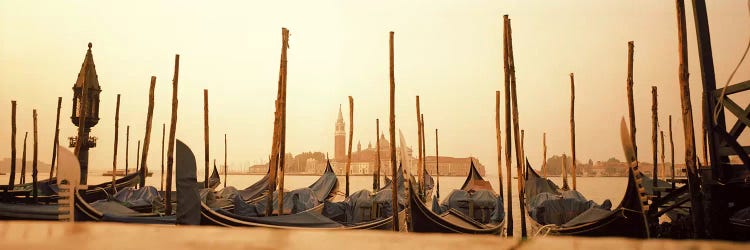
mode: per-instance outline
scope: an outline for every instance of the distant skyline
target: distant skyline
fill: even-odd
[[[659,126],[667,135],[668,115],[672,114],[676,163],[684,162],[683,134],[677,76],[677,33],[674,1],[605,1],[595,0],[559,1],[408,1],[387,0],[376,3],[357,1],[291,1],[284,4],[250,1],[233,1],[221,4],[196,1],[62,2],[0,1],[0,159],[10,156],[10,100],[18,100],[18,126],[17,143],[19,158],[24,131],[32,132],[32,108],[39,111],[39,159],[50,162],[57,96],[63,97],[60,141],[63,146],[76,130],[70,121],[72,88],[90,41],[101,87],[100,121],[91,134],[99,138],[97,147],[90,151],[90,170],[106,170],[112,167],[115,97],[121,94],[118,164],[124,169],[125,126],[130,125],[130,167],[135,167],[136,142],[144,138],[149,80],[152,75],[157,77],[154,117],[148,163],[151,169],[160,168],[161,123],[169,124],[174,55],[181,54],[177,138],[191,146],[202,167],[203,151],[203,88],[209,91],[211,158],[223,163],[223,134],[228,134],[228,163],[254,163],[269,156],[278,76],[282,26],[290,30],[286,151],[294,153],[313,151],[334,153],[334,133],[339,104],[342,108],[348,136],[348,96],[354,97],[354,142],[375,143],[375,119],[379,117],[381,133],[388,133],[388,31],[395,31],[396,123],[411,147],[417,140],[415,96],[419,95],[425,119],[427,155],[434,155],[435,129],[440,129],[440,154],[458,157],[476,156],[493,176],[497,174],[494,111],[496,89],[504,95],[502,57],[502,16],[507,13],[512,20],[521,128],[525,130],[525,152],[532,165],[540,168],[542,157],[542,133],[547,132],[548,156],[570,152],[570,85],[568,73],[576,73],[576,151],[579,162],[623,158],[619,135],[619,120],[627,114],[626,83],[627,41],[635,41],[634,77],[639,161],[651,162],[651,85],[659,87]],[[741,57],[750,36],[747,0],[707,1],[717,85],[722,86]],[[702,90],[691,3],[686,2],[690,76],[696,135],[700,136]],[[750,79],[750,69],[746,61],[734,77],[732,84]],[[733,97],[743,107],[750,103],[750,93]],[[746,144],[750,138],[746,131],[742,138]],[[702,146],[698,136],[696,147]]]

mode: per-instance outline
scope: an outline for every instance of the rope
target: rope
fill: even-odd
[[[730,75],[728,80],[725,83],[720,96],[719,97],[718,104],[715,108],[713,112],[713,123],[717,123],[719,111],[723,105],[723,101],[725,96],[726,90],[729,84],[733,78],[735,74],[743,62],[747,55],[749,50],[750,50],[750,40],[749,38],[747,46],[743,54],[743,55],[735,68]],[[750,13],[750,0],[748,2],[748,9]]]
[[[552,229],[556,227],[556,225],[552,224],[548,224],[550,225],[545,225],[541,227],[535,232],[534,237],[545,236],[547,236]]]

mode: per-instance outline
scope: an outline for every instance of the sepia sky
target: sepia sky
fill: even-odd
[[[40,161],[50,162],[57,96],[64,97],[61,118],[61,144],[76,131],[70,120],[72,88],[90,41],[101,87],[100,121],[91,134],[99,138],[98,147],[91,150],[90,169],[112,169],[115,99],[121,93],[119,161],[124,168],[125,125],[130,125],[130,166],[135,167],[136,141],[144,138],[149,80],[152,75],[157,77],[156,98],[149,164],[153,170],[160,165],[161,125],[169,122],[174,55],[180,53],[179,102],[177,137],[193,147],[197,159],[203,159],[203,89],[209,89],[211,158],[223,159],[223,133],[228,133],[230,169],[260,163],[270,154],[274,106],[278,77],[282,26],[290,29],[286,152],[321,151],[333,155],[335,118],[341,103],[348,124],[347,96],[354,96],[354,142],[361,141],[363,148],[375,140],[375,118],[381,119],[381,130],[387,133],[388,109],[388,31],[395,31],[396,124],[410,144],[417,145],[415,95],[420,95],[422,111],[425,115],[428,155],[434,155],[434,128],[440,129],[440,155],[478,157],[492,175],[497,172],[494,116],[495,90],[503,91],[502,46],[502,14],[509,14],[512,21],[521,129],[526,130],[525,152],[533,165],[542,165],[542,133],[547,132],[548,155],[570,153],[569,111],[570,86],[568,73],[576,73],[576,100],[577,160],[623,159],[619,136],[619,119],[627,114],[626,83],[627,41],[635,41],[634,83],[640,161],[651,161],[651,85],[659,87],[659,118],[662,131],[668,129],[667,115],[673,115],[676,162],[684,162],[683,136],[678,85],[677,27],[674,1],[631,0],[627,1],[391,1],[284,1],[276,4],[265,1],[234,1],[219,3],[200,1],[1,1],[0,11],[0,158],[10,157],[10,100],[18,100],[18,151],[20,156],[24,131],[32,132],[32,108],[39,111]],[[747,0],[707,1],[718,85],[723,85],[745,49],[750,33]],[[687,1],[690,79],[696,126],[700,124],[700,76],[691,3]],[[732,83],[750,79],[747,63],[739,69]],[[750,103],[750,94],[733,96],[742,107]]]

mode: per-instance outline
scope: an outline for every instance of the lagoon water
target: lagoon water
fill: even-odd
[[[624,194],[627,183],[627,177],[577,177],[577,189],[588,199],[600,203],[606,199],[610,199],[614,208],[619,204]],[[226,180],[228,186],[234,186],[239,189],[244,188],[254,183],[264,176],[260,175],[229,175],[225,181],[221,174],[222,184],[216,189],[221,189]],[[319,176],[299,176],[291,175],[285,177],[285,188],[290,190],[307,186],[316,180]],[[463,184],[465,177],[440,177],[441,199],[452,190],[458,188]],[[519,201],[517,194],[518,184],[516,179],[512,179],[513,199],[514,235],[520,236],[520,226]],[[372,189],[372,176],[350,176],[350,192],[355,192],[362,189]],[[111,181],[111,176],[101,176],[104,171],[92,170],[89,175],[88,180],[88,184],[96,184]],[[146,183],[151,186],[158,188],[160,187],[160,175],[159,170],[155,170],[152,177],[148,177]],[[489,180],[497,191],[498,185],[498,180],[497,176],[484,176],[485,180]],[[339,190],[342,194],[345,190],[345,180],[344,176],[339,176],[340,185]],[[0,183],[7,184],[9,175],[0,176]],[[562,183],[562,177],[552,177],[551,179],[560,186]],[[39,173],[39,179],[46,179],[47,174]],[[198,174],[199,181],[203,178],[203,174],[201,170]],[[507,197],[507,185],[503,186]],[[31,175],[27,175],[26,180],[31,180]],[[16,175],[16,184],[20,176]],[[569,179],[569,184],[572,185],[572,180]],[[535,232],[527,232],[532,235]]]

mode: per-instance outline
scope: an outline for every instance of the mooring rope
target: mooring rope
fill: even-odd
[[[748,43],[743,55],[738,63],[730,75],[728,79],[725,83],[720,96],[719,97],[718,104],[715,108],[713,112],[713,123],[717,123],[719,111],[720,111],[722,106],[723,106],[723,101],[725,96],[726,90],[729,84],[733,78],[735,74],[743,62],[746,57],[748,52],[750,49],[750,39],[748,39]],[[750,14],[750,0],[748,2],[748,8]]]

